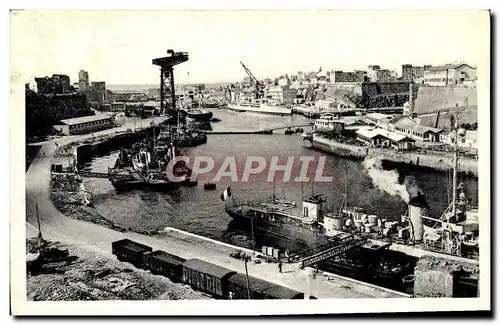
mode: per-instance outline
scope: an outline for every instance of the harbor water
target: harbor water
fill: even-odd
[[[252,240],[248,233],[236,227],[224,210],[225,202],[221,201],[220,194],[226,188],[230,186],[234,198],[240,200],[257,200],[275,193],[279,197],[285,197],[289,200],[300,202],[303,194],[322,193],[327,197],[327,208],[337,211],[341,206],[345,184],[345,170],[347,170],[347,205],[363,207],[369,214],[376,214],[389,220],[398,218],[406,212],[406,203],[399,197],[390,195],[375,187],[363,166],[362,162],[329,155],[309,148],[303,144],[300,134],[285,135],[283,129],[274,134],[210,135],[206,144],[191,148],[182,148],[183,155],[193,158],[197,156],[206,156],[214,159],[216,168],[220,166],[227,156],[234,156],[239,170],[238,174],[240,179],[246,156],[260,156],[265,158],[269,165],[272,156],[280,156],[279,164],[285,164],[287,157],[295,157],[290,182],[283,181],[284,172],[277,172],[274,182],[268,180],[268,167],[259,174],[251,175],[248,182],[233,181],[230,177],[222,177],[217,183],[217,189],[213,191],[204,190],[203,184],[213,179],[217,171],[199,175],[197,187],[176,186],[167,192],[155,192],[148,190],[139,190],[127,192],[117,192],[107,179],[84,179],[85,186],[93,195],[97,212],[121,226],[144,231],[161,230],[166,227],[174,227],[200,235],[241,246],[252,247]],[[217,123],[212,123],[212,130],[217,131],[250,131],[283,126],[304,124],[313,121],[298,115],[284,117],[232,112],[224,109],[212,109],[215,117],[222,120]],[[451,181],[446,173],[405,169],[400,171],[400,181],[408,180],[420,188],[426,196],[430,208],[429,215],[438,218],[448,205],[449,190],[447,185]],[[299,156],[315,156],[308,170],[308,176],[314,177],[319,158],[324,156],[326,160],[323,176],[333,176],[333,182],[293,182],[300,172]],[[108,167],[114,166],[118,151],[107,156],[94,158],[87,168],[96,172],[106,172]],[[285,245],[283,239],[261,234],[255,234],[257,247],[264,245],[278,247]],[[477,204],[478,183],[476,178],[461,177],[473,204]],[[303,127],[306,132],[310,127]]]

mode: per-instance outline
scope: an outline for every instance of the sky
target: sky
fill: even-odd
[[[483,39],[489,31],[489,17],[487,12],[473,11],[362,11],[358,10],[298,11],[23,11],[11,15],[11,63],[24,80],[57,73],[70,75],[71,82],[78,82],[78,70],[87,70],[91,81],[104,81],[108,84],[159,84],[159,69],[150,62],[154,58],[166,56],[167,48],[189,53],[189,61],[175,67],[175,81],[181,83],[204,83],[240,80],[247,75],[240,64],[241,60],[258,79],[301,71],[316,71],[321,67],[325,70],[343,70],[366,69],[368,65],[378,64],[383,68],[393,69],[401,74],[401,64],[408,63],[416,65],[431,64],[435,65],[457,61],[464,61],[472,65],[489,55]]]

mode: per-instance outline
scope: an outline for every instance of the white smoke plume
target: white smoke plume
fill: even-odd
[[[399,184],[399,175],[397,171],[393,170],[387,171],[382,169],[382,163],[381,159],[373,157],[366,157],[363,163],[365,169],[372,180],[374,185],[380,189],[391,195],[396,196],[400,196],[404,202],[409,203],[410,199],[418,194],[418,188],[414,182],[412,186],[409,187],[414,191],[416,191],[415,195],[409,192],[406,184]]]

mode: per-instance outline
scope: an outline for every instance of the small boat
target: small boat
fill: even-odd
[[[193,119],[197,121],[209,121],[212,119],[213,115],[213,113],[205,109],[191,109],[186,112],[188,117]]]
[[[303,133],[304,130],[301,128],[296,128],[295,131],[295,133]]]
[[[209,190],[215,190],[216,188],[216,184],[211,182],[208,182],[204,184],[204,189]]]
[[[289,129],[286,129],[284,133],[286,134],[284,135],[289,135],[294,133],[294,132],[291,128],[287,128]]]
[[[220,122],[221,120],[221,119],[214,117],[210,119],[210,122]]]

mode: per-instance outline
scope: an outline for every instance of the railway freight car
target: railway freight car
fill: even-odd
[[[149,270],[154,274],[158,274],[163,275],[167,277],[176,282],[181,281],[182,275],[182,265],[186,260],[180,257],[158,250],[160,251],[148,252],[144,253],[144,269]]]
[[[128,239],[124,239],[112,242],[112,253],[117,256],[118,260],[128,262],[132,264],[138,268],[143,268],[143,254],[147,252],[151,252],[152,248],[146,245],[141,244]]]
[[[250,299],[304,299],[304,294],[298,291],[250,276],[248,278],[248,282],[250,290]],[[228,285],[228,296],[232,299],[249,299],[246,278],[245,274],[238,273],[233,275],[232,275],[227,279]]]
[[[182,268],[182,282],[189,285],[194,289],[202,291],[211,295],[215,298],[227,298],[227,278],[232,275],[236,274],[236,272],[198,259],[190,259],[183,263]]]

